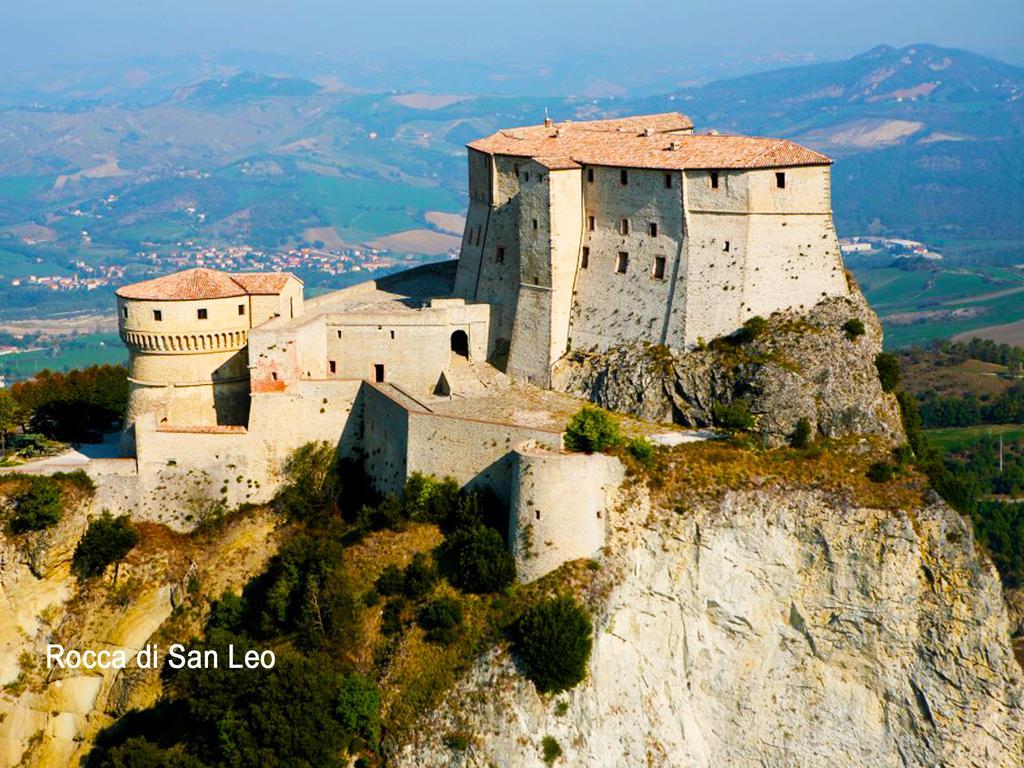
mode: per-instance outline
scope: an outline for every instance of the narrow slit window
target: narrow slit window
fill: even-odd
[[[588,183],[590,183],[594,182],[594,172],[593,168],[588,168],[587,171],[587,179]]]
[[[530,176],[529,172],[524,172],[523,177],[523,178],[525,182],[529,182]]]
[[[591,214],[588,218],[588,227],[589,231],[595,231],[596,225],[595,217]],[[124,311],[127,313],[127,310]]]
[[[625,169],[620,169],[620,182],[623,186],[628,184],[628,171]]]
[[[616,273],[620,274],[624,274],[627,272],[628,264],[628,252],[618,252],[616,263]]]
[[[391,329],[393,330],[390,330],[390,337],[393,341],[395,338],[395,330]]]
[[[532,227],[534,231],[538,230],[539,226],[538,220],[535,218],[533,219],[532,220]]]
[[[719,189],[719,171],[710,171],[709,177],[710,179],[710,185],[712,189]]]
[[[245,305],[240,303],[237,307],[237,311],[239,316],[244,316],[246,312],[245,309]]]
[[[335,374],[336,372],[336,361],[334,360],[329,360],[329,370],[331,374]]]
[[[496,254],[495,258],[496,262],[500,263],[504,262],[505,258],[505,248],[501,246],[496,248]]]
[[[778,189],[782,189],[786,188],[786,176],[785,172],[775,172],[776,186]]]
[[[385,370],[383,364],[374,364],[374,380],[379,383],[384,382],[385,378]]]
[[[628,235],[630,232],[630,221],[626,218],[622,218],[620,222],[620,233],[623,235]]]
[[[730,252],[731,247],[730,245],[730,241],[726,240],[724,243],[723,251],[726,252]]]
[[[162,321],[162,311],[160,310],[155,310],[153,311],[153,315],[154,321],[158,322]]]
[[[581,261],[581,268],[585,269],[589,267],[590,248],[586,246],[582,248]]]
[[[656,256],[654,260],[653,271],[653,277],[660,280],[665,278],[666,257],[662,256]]]
[[[665,188],[670,189],[673,187],[672,175],[670,173],[666,173],[664,176]]]
[[[128,309],[127,307],[123,307],[122,312],[123,317],[126,318],[128,317]]]
[[[208,312],[206,308],[198,308],[197,311],[197,319],[204,320],[208,318]]]
[[[657,237],[658,233],[658,226],[656,222],[650,222],[648,226],[648,232],[651,237]]]

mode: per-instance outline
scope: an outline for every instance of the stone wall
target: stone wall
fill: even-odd
[[[518,579],[523,582],[530,582],[554,570],[564,563],[572,560],[595,557],[605,544],[605,526],[610,502],[624,478],[624,468],[617,458],[599,454],[559,453],[529,445],[522,445],[515,450],[510,491],[509,539],[516,562]]]

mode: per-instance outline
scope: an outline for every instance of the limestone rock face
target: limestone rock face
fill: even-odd
[[[806,312],[788,312],[772,315],[765,330],[747,344],[716,343],[706,348],[682,352],[636,343],[601,353],[572,352],[556,363],[552,375],[552,387],[582,397],[610,409],[633,414],[648,420],[700,427],[713,425],[712,405],[742,400],[747,403],[767,444],[780,445],[794,432],[798,420],[806,416],[819,434],[832,438],[855,434],[874,434],[901,441],[902,432],[895,398],[882,392],[874,362],[883,342],[880,322],[857,289],[850,298],[828,298]],[[853,318],[861,319],[865,333],[853,339],[848,338],[842,326]]]
[[[856,507],[818,491],[732,491],[679,513],[654,509],[640,496],[609,520],[609,554],[601,575],[610,580],[608,597],[589,601],[598,614],[589,677],[574,690],[549,698],[540,697],[502,649],[482,657],[409,742],[395,748],[397,766],[542,766],[541,741],[548,734],[562,746],[564,765],[627,768],[655,766],[755,768],[863,766],[1008,768],[1024,765],[1024,677],[1010,649],[1007,615],[995,569],[977,557],[969,526],[939,500],[909,512]],[[457,752],[445,745],[444,736],[453,732],[471,735],[468,749]]]

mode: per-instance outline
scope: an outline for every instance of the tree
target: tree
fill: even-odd
[[[762,316],[754,316],[745,321],[742,327],[732,334],[731,339],[735,344],[744,344],[752,341],[764,332],[768,325],[767,321]]]
[[[446,539],[444,551],[451,582],[464,591],[481,594],[502,591],[514,581],[516,574],[515,561],[509,552],[501,535],[492,528],[480,525],[472,528],[458,530]]]
[[[812,429],[810,421],[807,417],[801,417],[797,422],[795,429],[791,437],[790,442],[791,446],[798,449],[805,449],[810,446],[812,438]]]
[[[11,531],[18,533],[43,529],[58,523],[61,515],[61,492],[59,486],[52,478],[43,476],[30,476],[27,490],[16,496],[14,500],[15,514],[10,523]]]
[[[138,534],[131,526],[128,516],[113,517],[105,509],[99,518],[90,522],[88,527],[75,549],[72,564],[73,570],[81,577],[89,577],[100,576],[111,563],[121,560],[138,542]]]
[[[858,318],[851,318],[843,325],[843,329],[848,339],[853,340],[865,333],[865,327],[862,321]]]
[[[618,426],[609,414],[601,409],[585,404],[570,420],[566,427],[565,438],[565,445],[568,450],[587,453],[602,452],[618,444],[620,440]]]
[[[0,389],[0,451],[6,452],[7,438],[17,430],[23,423],[23,411],[11,393],[8,389]]]
[[[463,617],[461,605],[457,599],[449,596],[443,596],[428,603],[420,612],[418,616],[419,625],[426,631],[426,638],[431,641],[446,644],[452,643],[457,636],[459,627],[462,623]]]
[[[592,623],[585,610],[570,595],[545,599],[527,609],[517,623],[515,630],[515,649],[529,677],[541,693],[557,692],[572,687],[583,679],[592,646]]]
[[[893,392],[901,381],[902,374],[898,358],[893,354],[885,352],[881,352],[876,355],[875,362],[882,390],[887,393]]]
[[[741,400],[737,400],[731,403],[716,403],[712,405],[712,417],[715,425],[729,430],[742,431],[750,430],[754,425],[754,418],[750,411],[747,403]]]
[[[380,694],[375,682],[357,674],[342,676],[339,686],[336,711],[337,717],[342,726],[348,733],[362,738],[375,746],[380,736]]]

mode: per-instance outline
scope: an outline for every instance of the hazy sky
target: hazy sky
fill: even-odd
[[[924,41],[994,53],[1024,49],[1024,2],[1017,0],[769,0],[745,3],[735,0],[523,0],[499,2],[492,0],[223,0],[0,0],[0,70],[26,69],[55,64],[229,50],[255,50],[295,55],[321,55],[336,59],[447,58],[493,54],[518,63],[562,53],[648,49],[659,55],[674,51],[683,57],[696,49],[740,53],[816,53],[829,58],[852,54],[882,42],[899,45]]]

